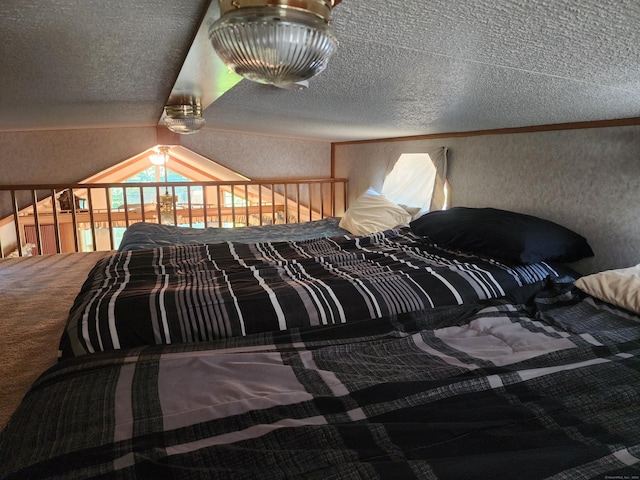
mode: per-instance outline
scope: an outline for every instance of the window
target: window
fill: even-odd
[[[387,198],[395,203],[404,207],[415,217],[429,211],[438,173],[429,153],[414,153],[412,154],[402,154],[397,161],[392,170],[385,179],[381,193]]]

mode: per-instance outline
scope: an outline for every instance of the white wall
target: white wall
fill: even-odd
[[[447,146],[449,150],[449,178],[453,186],[452,205],[502,208],[538,216],[557,222],[585,236],[597,255],[593,258],[579,262],[573,267],[584,273],[605,269],[625,267],[640,263],[640,126],[606,128],[444,138],[373,143],[336,145],[335,163],[336,175],[350,178],[350,201],[369,186],[380,187],[385,173],[402,152],[418,152],[428,146]]]

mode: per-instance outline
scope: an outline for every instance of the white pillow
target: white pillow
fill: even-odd
[[[370,188],[359,197],[346,211],[339,224],[340,227],[347,230],[354,235],[365,235],[386,230],[411,221],[411,215],[401,207],[390,201],[374,190]]]
[[[622,269],[605,271],[589,275],[582,277],[575,281],[575,285],[581,290],[590,295],[603,301],[619,306],[636,313],[640,314],[640,264],[633,267]]]

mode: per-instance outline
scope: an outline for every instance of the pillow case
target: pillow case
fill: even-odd
[[[364,192],[347,210],[339,223],[339,227],[347,230],[354,235],[366,235],[386,230],[411,221],[411,215],[405,210],[371,188]]]
[[[409,224],[415,234],[428,238],[439,246],[489,256],[503,261],[521,264],[528,264],[543,261],[573,262],[594,254],[584,237],[558,224],[536,217],[519,213],[491,208],[454,207],[448,210],[430,212]]]
[[[594,297],[606,302],[627,309],[640,315],[640,263],[634,267],[605,271],[581,277],[573,283],[581,290]]]

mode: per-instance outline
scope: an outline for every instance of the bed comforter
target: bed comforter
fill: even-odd
[[[516,479],[637,478],[640,473],[640,319],[569,290],[554,287],[539,293],[533,308],[497,301],[474,305],[450,306],[338,325],[299,328],[195,344],[143,347],[66,360],[43,375],[35,384],[0,438],[0,472],[4,478],[104,478],[345,479]]]
[[[73,306],[61,345],[62,358],[96,352],[146,345],[196,342],[296,327],[342,323],[443,306],[474,302],[484,299],[501,297],[524,286],[557,276],[557,271],[547,263],[522,266],[509,266],[490,259],[440,249],[414,234],[406,227],[362,237],[347,235],[301,241],[246,243],[227,242],[199,245],[185,245],[121,252],[100,261],[91,272]]]
[[[350,232],[339,227],[340,217],[329,217],[324,219],[300,223],[280,224],[253,226],[246,226],[234,228],[219,228],[215,227],[203,228],[191,228],[145,222],[140,222],[130,225],[125,232],[119,247],[119,251],[144,249],[176,245],[199,244],[205,244],[230,241],[245,243],[306,240],[306,239],[327,237],[346,234]]]

